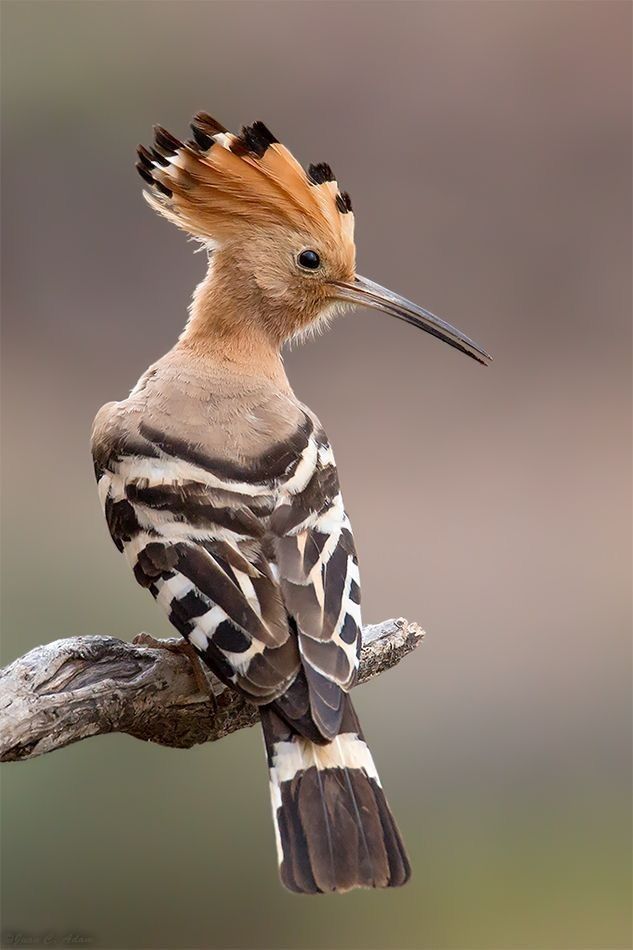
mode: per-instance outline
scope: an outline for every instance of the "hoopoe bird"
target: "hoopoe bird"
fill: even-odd
[[[209,250],[208,274],[195,290],[187,323],[175,346],[146,371],[126,399],[103,406],[94,423],[92,450],[100,498],[114,544],[126,557],[139,584],[149,590],[189,646],[226,686],[238,691],[259,708],[270,772],[270,787],[281,880],[289,890],[302,893],[344,892],[356,887],[396,887],[408,881],[411,866],[348,694],[358,668],[361,640],[360,578],[351,526],[343,504],[332,449],[318,417],[295,396],[285,373],[281,353],[283,344],[326,324],[337,311],[361,303],[416,325],[485,365],[490,357],[462,333],[415,304],[356,274],[353,207],[327,164],[310,165],[306,172],[260,121],[233,135],[206,113],[198,113],[192,123],[193,138],[183,143],[159,126],[151,149],[139,147],[137,168],[149,189],[143,193],[151,207]]]

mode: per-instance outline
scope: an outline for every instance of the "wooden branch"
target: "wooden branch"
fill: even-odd
[[[168,746],[186,748],[201,742],[213,741],[258,722],[258,710],[207,672],[209,693],[198,689],[190,661],[183,654],[102,636],[86,636],[58,640],[31,651],[0,672],[0,761],[26,760],[91,736],[119,731]],[[359,684],[392,667],[418,646],[425,634],[417,624],[401,619],[364,627]],[[179,638],[160,642],[171,646],[182,642]]]

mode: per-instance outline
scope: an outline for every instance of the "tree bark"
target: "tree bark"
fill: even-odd
[[[190,660],[180,653],[102,636],[87,636],[58,640],[32,650],[0,672],[0,761],[26,760],[91,736],[119,732],[171,747],[188,748],[198,743],[214,741],[259,721],[257,709],[205,670],[209,692],[198,689]],[[417,624],[401,619],[364,627],[358,684],[395,665],[418,646],[425,634]],[[179,638],[159,642],[172,647],[182,642]]]

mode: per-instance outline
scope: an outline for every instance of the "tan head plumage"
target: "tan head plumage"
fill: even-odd
[[[465,335],[430,312],[356,273],[353,215],[349,195],[341,191],[328,164],[309,165],[307,173],[261,121],[245,127],[235,136],[207,114],[200,112],[192,121],[193,139],[182,142],[157,125],[152,149],[139,146],[137,170],[151,190],[144,195],[154,209],[215,252],[211,270],[194,295],[188,332],[208,333],[213,315],[214,334],[252,334],[258,326],[275,345],[316,326],[342,306],[363,304],[415,325],[480,362],[489,362],[490,356]]]

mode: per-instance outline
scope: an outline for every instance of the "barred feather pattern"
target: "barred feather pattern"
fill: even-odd
[[[403,843],[385,797],[375,765],[349,698],[345,695],[343,715],[338,736],[326,745],[316,745],[297,735],[270,706],[262,708],[262,722],[270,772],[270,790],[281,879],[289,890],[300,893],[319,893],[344,892],[355,887],[394,887],[403,885],[410,878],[410,867]]]
[[[191,125],[193,138],[183,142],[158,125],[150,149],[139,145],[137,170],[148,187],[144,195],[153,208],[212,251],[207,277],[195,292],[188,323],[178,343],[143,375],[127,400],[102,407],[94,423],[92,447],[100,497],[113,541],[127,559],[138,583],[150,591],[175,627],[223,682],[259,707],[269,765],[269,780],[281,879],[290,890],[302,893],[342,892],[354,887],[397,887],[409,878],[408,860],[349,697],[358,667],[361,638],[360,578],[352,530],[341,495],[333,452],[318,418],[295,397],[282,366],[281,344],[320,326],[340,300],[337,288],[355,279],[354,217],[349,195],[341,191],[330,166],[322,162],[304,169],[261,121],[232,134],[205,112],[196,114]]]
[[[270,789],[281,880],[288,889],[301,893],[342,892],[354,887],[388,887],[403,884],[410,874],[408,859],[348,695],[357,670],[361,641],[360,578],[351,527],[342,499],[332,450],[318,419],[290,394],[239,381],[239,398],[231,395],[234,382],[224,377],[222,385],[196,373],[181,356],[172,353],[145,373],[127,400],[103,407],[95,421],[92,447],[99,493],[112,539],[127,559],[139,584],[149,590],[177,629],[216,675],[260,708],[270,772]]]
[[[342,502],[332,451],[323,430],[306,414],[294,435],[268,452],[265,459],[243,467],[205,456],[200,450],[141,423],[137,443],[131,449],[116,445],[98,473],[99,492],[112,538],[128,560],[138,582],[152,593],[171,621],[223,681],[242,691],[249,700],[260,705],[278,700],[281,713],[302,725],[309,736],[320,740],[336,736],[342,715],[342,691],[349,689],[358,665],[361,626],[359,572],[350,524]]]

